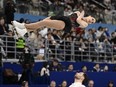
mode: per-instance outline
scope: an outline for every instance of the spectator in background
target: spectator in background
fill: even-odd
[[[62,71],[63,70],[62,66],[57,59],[53,59],[51,63],[49,68],[51,72],[52,71]]]
[[[83,56],[83,59],[87,59],[87,56],[86,55],[87,55],[88,46],[87,45],[86,42],[88,43],[88,41],[82,38],[80,38],[80,40],[79,40],[79,53],[78,53],[78,58],[80,58],[81,59],[81,61],[84,61],[82,60],[82,56]],[[83,55],[84,55],[84,56]]]
[[[28,85],[28,81],[23,81],[21,87],[30,87]]]
[[[88,85],[87,87],[94,87],[94,81],[93,80],[89,80]]]
[[[63,81],[62,81],[61,85],[58,87],[67,87],[67,81],[65,80]]]
[[[101,71],[100,66],[98,63],[94,65],[96,66],[93,67],[93,71],[96,72],[100,72]]]
[[[36,31],[32,31],[28,33],[26,39],[25,38],[26,44],[27,45],[31,48],[35,48],[33,49],[37,48],[37,49],[39,48],[37,47],[39,42],[38,43],[35,43],[36,41],[35,42],[36,38],[38,42],[37,36],[37,32]],[[36,44],[36,46],[34,45]],[[40,40],[40,42],[41,42],[41,41]]]
[[[49,84],[50,82],[50,76],[49,78],[50,74],[49,66],[48,62],[43,62],[43,66],[40,71],[40,78],[39,76],[40,80],[40,83],[45,84]],[[38,71],[38,73],[39,73],[39,72]]]
[[[43,64],[43,68],[42,66],[40,73],[40,76],[49,76],[50,75],[49,66],[47,62],[44,62]]]
[[[67,16],[72,13],[72,10],[70,6],[66,6],[64,9],[64,16]]]
[[[65,52],[65,56],[64,54],[65,58],[64,56],[65,60],[68,61],[72,60],[71,59],[71,46],[72,42],[71,44],[72,40],[72,37],[70,35],[66,37],[65,40],[67,40],[63,43],[67,46],[64,47]]]
[[[6,85],[11,84],[17,84],[18,82],[18,74],[16,72],[15,73],[13,69],[9,68],[4,68],[3,72],[2,70],[3,75],[2,73],[3,78],[2,76],[3,84],[8,84]]]
[[[29,47],[27,46],[25,46],[23,50],[23,54],[24,58],[22,59],[24,59],[23,63],[26,64],[30,64],[28,66],[26,65],[27,68],[32,68],[34,65],[34,59],[33,55],[32,55]],[[24,66],[25,66],[25,65],[24,64]]]
[[[109,40],[110,36],[109,29],[106,27],[104,27],[104,33],[105,35]]]
[[[56,82],[55,81],[51,81],[50,84],[50,86],[48,87],[56,87]]]
[[[38,51],[40,50],[38,49],[44,48],[44,39],[43,39],[41,34],[38,34],[38,32],[32,32],[31,36],[29,36],[29,37],[31,44],[29,45],[34,45],[32,47]]]
[[[49,52],[51,53],[50,56],[55,57],[56,55],[55,56],[56,53],[55,48],[57,43],[56,42],[53,38],[51,33],[48,33],[47,36],[46,40],[47,38]]]
[[[71,63],[68,67],[67,71],[74,71],[73,63],[72,65]]]
[[[103,27],[99,26],[101,27],[98,27],[98,29],[96,33],[96,37],[99,38],[101,37],[104,32],[104,31]]]
[[[11,21],[15,20],[14,19],[15,8],[14,3],[12,0],[7,0],[5,7],[5,11],[6,21],[7,24],[11,24]]]
[[[21,82],[25,80],[28,81],[30,85],[31,81],[31,78],[33,74],[33,69],[35,61],[33,56],[30,52],[30,50],[28,46],[25,46],[23,50],[22,59],[20,59],[20,62],[23,68],[23,70],[22,75],[19,81],[19,83],[23,83]]]
[[[114,82],[113,81],[109,81],[107,87],[115,87],[114,84]]]
[[[27,3],[25,3],[24,1],[17,6],[18,8],[18,12],[24,14],[24,13],[28,13],[28,7]]]
[[[50,33],[52,33],[52,29],[50,28],[48,28],[47,32]]]
[[[83,65],[85,66],[82,66],[82,72],[86,73],[87,71],[87,66]]]
[[[112,44],[116,44],[116,32],[112,32],[111,35],[111,42]]]
[[[88,32],[85,33],[85,38],[87,39],[92,38],[93,39],[92,31],[93,33],[92,29],[89,29]]]
[[[33,49],[35,49],[37,52],[37,56],[41,56],[43,58],[40,58],[40,60],[44,60],[45,59],[44,56],[44,50],[45,52],[44,44],[44,40],[46,39],[42,38],[41,34],[39,34],[37,33],[35,37],[34,39],[33,37],[33,41],[34,42],[30,43],[34,45],[30,48]],[[37,59],[39,59],[38,57]]]
[[[3,35],[7,33],[8,31],[8,29],[5,25],[5,20],[3,16],[1,16],[0,19],[0,35]]]
[[[55,42],[59,43],[60,38],[61,39],[58,35],[58,32],[60,32],[54,29],[52,32],[52,37],[54,38]]]
[[[94,28],[92,28],[92,35],[94,41],[96,38],[96,29]]]
[[[105,65],[103,69],[103,72],[108,72],[109,70],[109,69],[108,65]]]
[[[95,46],[95,39],[89,38],[88,41],[88,46],[89,54],[92,55],[88,57],[90,57],[89,61],[95,61],[96,59],[97,51],[96,53]]]
[[[113,46],[113,55],[116,55],[116,32],[112,32],[111,35],[111,43]]]
[[[103,2],[107,7],[111,5],[111,0],[103,0]]]

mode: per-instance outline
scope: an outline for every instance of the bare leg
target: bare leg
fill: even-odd
[[[63,21],[57,20],[46,19],[38,22],[27,24],[25,24],[25,27],[29,30],[33,30],[31,29],[35,30],[43,27],[52,28],[57,30],[61,30],[65,27],[65,23]]]
[[[37,22],[28,24],[22,23],[18,23],[20,22],[14,21],[12,22],[14,27],[15,27],[16,30],[18,34],[21,34],[19,35],[23,37],[26,32],[30,31],[34,31],[41,28],[45,27],[54,29],[59,30],[63,30],[65,26],[65,23],[63,21],[59,20],[52,20],[48,17],[49,18],[45,18],[44,20]],[[25,31],[25,32],[24,33],[24,31]]]

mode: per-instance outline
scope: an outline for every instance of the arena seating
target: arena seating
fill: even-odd
[[[66,67],[70,64],[73,64],[74,65],[74,69],[75,71],[73,72],[62,71],[60,72],[52,72],[50,73],[50,77],[43,77],[37,76],[36,78],[32,78],[31,80],[31,84],[29,85],[33,85],[30,87],[37,87],[35,86],[41,87],[47,87],[50,81],[54,80],[54,82],[55,80],[57,84],[59,84],[64,80],[66,80],[68,83],[69,86],[74,80],[74,75],[76,71],[80,71],[81,71],[81,67],[84,65],[86,65],[88,67],[88,71],[87,74],[90,80],[91,79],[95,81],[95,87],[101,87],[102,84],[102,87],[105,87],[109,80],[115,81],[114,82],[116,86],[116,73],[112,71],[115,65],[116,64],[111,64],[103,63],[99,65],[102,67],[106,65],[110,66],[109,67],[109,72],[94,72],[92,71],[93,67],[95,64],[96,63],[86,62],[61,62],[62,65]],[[3,64],[3,69],[8,68],[9,68],[16,72],[16,73],[20,73],[22,72],[22,68],[20,64],[13,63],[7,62]],[[36,61],[35,66],[33,69],[34,72],[37,72],[41,69],[43,62],[37,62]],[[1,87],[10,87],[12,86],[11,85],[9,86],[4,85],[4,86]],[[18,85],[14,85],[11,87],[18,87],[19,87],[19,85],[17,86]],[[41,86],[40,85],[41,83]]]

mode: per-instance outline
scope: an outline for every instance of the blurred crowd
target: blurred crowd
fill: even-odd
[[[87,68],[89,67],[85,65],[81,66],[81,69],[76,69],[76,66],[75,68],[73,64],[66,65],[68,66],[62,66],[64,65],[60,63],[57,59],[54,59],[50,62],[45,62],[43,63],[43,67],[41,68],[39,72],[40,72],[40,76],[47,76],[45,75],[49,76],[51,74],[49,73],[53,71],[58,72],[63,72],[61,71],[68,72],[85,72],[83,73],[92,72],[99,72],[97,73],[102,72],[115,72],[116,68],[116,67],[112,68],[114,69],[110,71],[109,68],[109,66],[107,65],[102,66],[98,63],[97,63],[94,65],[93,65],[91,69]],[[67,80],[63,80],[61,84],[57,84],[57,81],[51,81],[50,83],[50,87],[57,87],[55,86],[60,87],[67,87],[68,85]],[[86,81],[83,82],[83,84],[87,87],[94,87],[94,82],[95,84],[94,80],[90,79],[87,75]],[[114,81],[111,81],[109,78],[109,83],[105,85],[108,87],[114,87]],[[60,86],[57,86],[58,85]]]
[[[90,15],[94,16],[97,20],[97,22],[108,23],[112,24],[116,24],[116,4],[115,0],[101,0],[103,1],[95,0],[24,0],[26,1],[20,0],[12,0],[15,6],[16,12],[23,13],[27,13],[35,15],[42,15],[46,16],[57,15],[64,15],[66,16],[73,12],[79,10],[77,11],[81,11],[84,10],[86,14],[86,15]],[[4,2],[3,4],[1,4],[1,9],[2,8],[6,5],[5,3],[8,0],[4,0],[3,2]],[[1,3],[2,3],[2,0],[1,1]]]
[[[87,86],[85,87],[95,87],[94,84],[96,83],[92,80],[89,80]],[[67,81],[63,80],[65,81],[62,81],[62,82],[58,87],[68,87],[67,85]],[[109,81],[106,85],[106,87],[114,87],[114,82],[113,81]],[[55,82],[54,80],[50,82],[50,86],[48,87],[57,87],[56,85],[57,85],[56,80]]]
[[[30,84],[29,85],[36,83],[34,84],[44,84],[44,85],[46,84],[50,86],[51,87],[68,87],[69,83],[70,85],[71,83],[66,82],[69,81],[69,80],[64,78],[63,76],[61,79],[61,81],[59,81],[63,83],[60,84],[56,83],[60,80],[56,81],[55,80],[50,82],[50,78],[49,78],[52,73],[57,72],[57,73],[59,72],[62,76],[64,73],[61,74],[61,72],[70,73],[75,72],[73,73],[78,72],[82,72],[86,74],[87,74],[86,79],[84,82],[83,80],[83,84],[88,87],[94,87],[94,82],[96,85],[96,80],[95,82],[90,78],[88,73],[94,72],[97,76],[98,73],[98,76],[100,72],[105,73],[115,73],[116,71],[116,66],[115,64],[112,68],[110,65],[106,64],[103,65],[99,63],[94,63],[91,67],[83,64],[81,66],[75,65],[76,64],[72,62],[72,63],[66,65],[61,62],[60,62],[56,59],[52,59],[54,60],[48,60],[50,61],[43,62],[41,67],[35,71],[33,70],[33,66],[31,66],[27,64],[23,65],[22,63],[22,67],[23,67],[22,73],[16,73],[13,69],[9,69],[9,68],[4,69],[3,74],[3,84],[21,84],[22,82],[26,81]],[[115,87],[114,84],[115,81],[110,78],[107,82],[109,81],[108,85],[107,83],[106,86],[107,87]],[[62,78],[63,78],[65,79],[62,81]],[[73,79],[75,78],[71,78],[69,79]],[[113,86],[110,86],[111,85]]]

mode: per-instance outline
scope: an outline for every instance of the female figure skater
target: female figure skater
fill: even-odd
[[[81,13],[78,11],[75,12],[68,16],[54,16],[48,17],[40,21],[33,23],[28,24],[22,23],[16,22],[18,21],[13,21],[12,23],[15,28],[16,29],[18,34],[20,34],[20,36],[24,36],[27,31],[33,31],[40,28],[45,27],[54,29],[59,30],[64,30],[64,38],[69,32],[70,34],[71,29],[76,27],[85,28],[89,25],[87,24],[95,23],[96,19],[91,16],[84,17],[84,11],[81,12]]]

